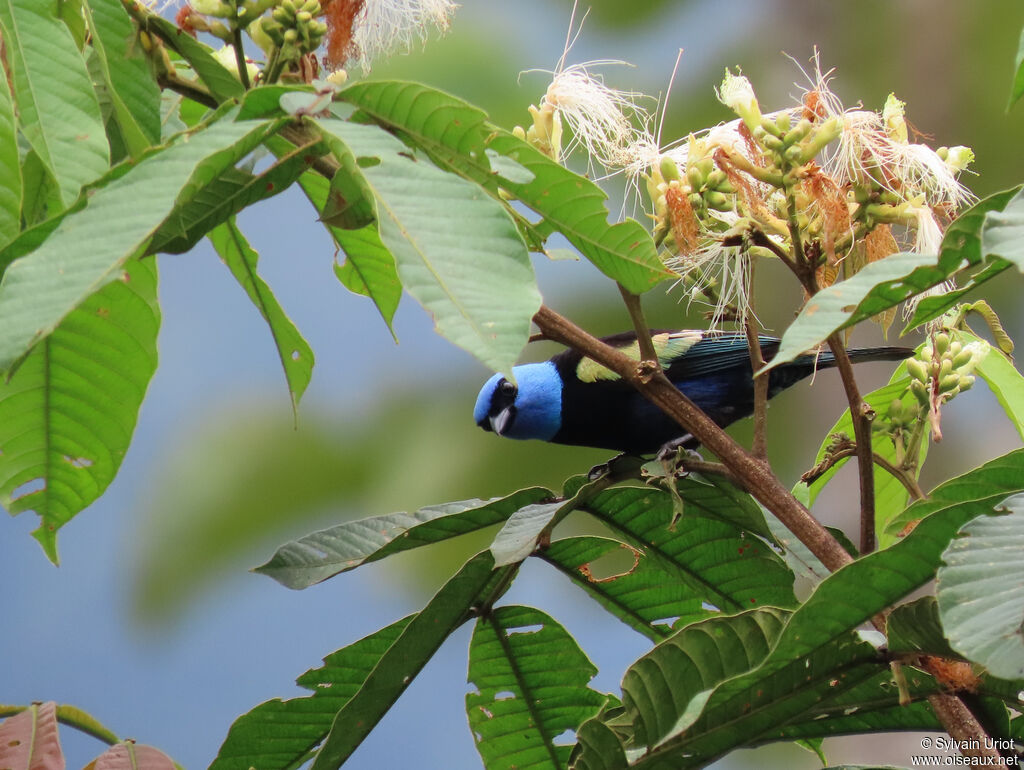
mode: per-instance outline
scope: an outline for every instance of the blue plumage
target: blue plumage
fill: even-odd
[[[515,383],[495,374],[483,386],[475,403],[474,420],[482,428],[513,439],[536,439],[558,443],[596,447],[637,454],[651,454],[670,441],[683,437],[682,429],[615,374],[573,350],[566,350],[548,361],[513,367]],[[655,332],[655,348],[668,379],[722,427],[753,413],[753,381],[745,335],[737,333],[673,332]],[[769,398],[817,370],[836,365],[831,353],[802,356],[770,371]],[[850,360],[901,360],[914,352],[905,348],[883,347],[849,350]],[[635,334],[620,334],[603,340],[638,360]],[[760,337],[762,354],[769,361],[779,347],[777,338]]]

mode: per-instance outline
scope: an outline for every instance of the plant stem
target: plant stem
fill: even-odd
[[[752,445],[752,454],[760,460],[767,460],[767,420],[766,416],[770,374],[757,375],[765,364],[759,340],[759,330],[752,298],[753,294],[754,264],[751,260],[747,278],[747,287],[748,307],[743,323],[750,357],[754,388],[754,433]],[[751,259],[747,254],[746,259]]]
[[[872,413],[870,407],[862,398],[857,385],[852,365],[839,332],[828,337],[829,346],[835,358],[848,400],[857,451],[860,488],[860,550],[862,554],[870,553],[876,547],[875,524],[875,496],[873,472],[873,456],[870,419]]]
[[[660,361],[654,346],[650,331],[642,309],[640,297],[627,289],[621,283],[617,285],[631,318],[637,337],[641,361],[649,361],[660,368]]]
[[[239,78],[244,89],[249,90],[251,85],[246,64],[243,45],[242,30],[240,26],[234,28],[233,35],[232,45],[234,49],[236,62],[238,69]]]

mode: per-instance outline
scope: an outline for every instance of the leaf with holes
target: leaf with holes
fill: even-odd
[[[232,218],[212,230],[208,235],[212,245],[268,324],[286,377],[293,408],[297,414],[298,403],[310,381],[314,360],[313,351],[281,307],[270,288],[256,272],[259,256],[252,248]]]
[[[29,770],[63,770],[65,763],[58,733],[57,706],[53,701],[33,704],[24,711],[11,717],[0,723],[0,767],[15,769],[25,768]]]
[[[497,371],[509,372],[528,339],[532,317],[542,302],[526,248],[512,220],[501,204],[486,196],[478,187],[410,156],[406,147],[382,128],[320,118],[316,123],[335,155],[353,154],[359,161],[367,187],[373,191],[381,241],[394,256],[403,287],[433,315],[438,332]]]
[[[733,613],[759,606],[793,607],[796,603],[792,590],[793,576],[780,557],[759,537],[711,512],[719,503],[726,504],[729,498],[704,496],[688,498],[685,485],[680,486],[686,515],[673,523],[673,498],[666,492],[649,488],[618,488],[599,493],[579,507],[610,528],[612,532],[643,552],[660,569],[685,584],[700,601],[723,612]]]
[[[289,588],[302,589],[359,566],[407,550],[442,541],[504,521],[517,510],[553,495],[549,490],[537,486],[519,491],[508,496],[487,501],[474,499],[421,508],[413,513],[395,513],[347,522],[306,536],[281,546],[269,561],[255,569]]]
[[[1024,524],[1024,495],[1018,494],[1005,502],[1008,515],[980,517],[966,524],[942,555],[944,564],[939,570],[937,597],[942,626],[953,648],[970,660],[983,665],[993,676],[1013,680],[1024,680]]]
[[[703,619],[713,613],[704,607],[700,596],[680,577],[663,569],[656,561],[645,556],[638,550],[612,539],[588,536],[559,539],[537,553],[538,557],[552,566],[585,591],[616,618],[653,641],[658,641],[672,634],[668,621],[680,626]],[[603,576],[594,573],[604,564],[613,565],[616,570],[614,574]]]
[[[33,533],[52,561],[57,562],[56,531],[99,496],[112,481],[128,448],[140,406],[157,363],[157,335],[160,321],[155,260],[148,259],[127,264],[120,277],[82,302],[44,342],[35,347],[7,383],[0,384],[0,500],[12,514],[33,510],[41,517],[40,527]]]
[[[145,252],[150,238],[174,207],[195,196],[200,189],[255,147],[272,124],[264,122],[233,123],[223,119],[185,140],[153,153],[92,194],[85,206],[63,218],[42,244],[31,253],[14,261],[5,271],[0,288],[0,371],[7,372],[30,348],[51,333],[72,310],[107,283],[117,278],[126,261]]]
[[[27,0],[0,0],[0,21],[19,120],[19,126],[25,138],[58,184],[60,198],[64,206],[70,205],[77,197],[82,186],[102,175],[109,166],[109,152],[98,100],[92,86],[85,62],[67,27],[55,14],[53,4]]]
[[[559,740],[566,731],[574,731],[581,723],[595,715],[609,698],[586,686],[598,670],[561,625],[542,611],[522,606],[502,606],[477,620],[469,648],[468,682],[476,689],[466,695],[466,712],[485,768],[528,768],[558,770],[566,766],[572,743]]]

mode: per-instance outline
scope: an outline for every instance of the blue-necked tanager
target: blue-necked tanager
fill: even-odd
[[[569,348],[545,362],[520,365],[513,368],[514,382],[496,373],[481,388],[474,410],[474,420],[481,428],[512,439],[536,439],[556,443],[601,448],[638,455],[654,453],[671,442],[693,447],[696,441],[683,439],[684,430],[613,372]],[[668,379],[722,428],[754,412],[754,388],[747,339],[741,332],[656,331],[652,338],[661,365]],[[819,369],[836,366],[831,352],[804,355],[769,371],[769,399]],[[848,350],[851,361],[903,360],[914,352],[902,347],[874,347]],[[621,333],[602,340],[639,361],[639,354],[635,333]],[[769,361],[778,349],[779,339],[762,336],[760,341],[763,358]]]

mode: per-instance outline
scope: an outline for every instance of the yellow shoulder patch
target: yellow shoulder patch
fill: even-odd
[[[703,338],[703,332],[696,330],[656,334],[651,338],[662,368],[666,368]],[[619,375],[602,365],[588,358],[582,358],[576,369],[577,378],[582,382],[609,381],[619,379]],[[638,342],[634,341],[621,349],[621,352],[633,360],[640,361]]]

